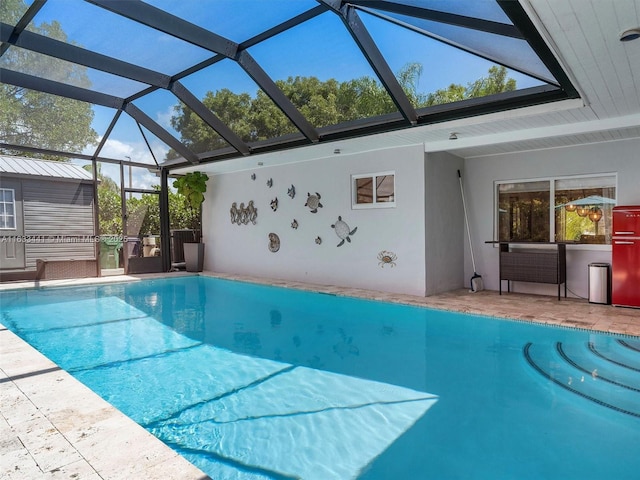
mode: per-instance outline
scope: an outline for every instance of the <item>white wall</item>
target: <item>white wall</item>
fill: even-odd
[[[421,295],[425,295],[425,228],[424,146],[415,146],[349,155],[342,154],[315,161],[283,166],[258,167],[254,170],[212,176],[203,208],[204,240],[206,244],[205,269],[219,272],[234,273]],[[359,210],[351,209],[351,175],[377,172],[395,170],[396,192],[396,208]],[[229,211],[233,202],[246,203],[253,200],[258,212],[257,225],[231,225]],[[349,242],[338,248],[339,239],[331,227],[339,216],[357,231]],[[308,192],[320,192],[322,206],[315,215],[305,205]],[[397,257],[395,267],[380,267],[377,255],[383,250],[392,251]],[[278,253],[271,253],[268,248],[268,235],[271,231],[278,234],[282,243]],[[292,200],[286,193],[293,183],[296,190],[296,197]],[[272,211],[269,204],[277,196],[279,203],[278,211]],[[290,227],[294,218],[300,223],[297,231]],[[273,187],[269,188],[266,183],[269,178],[273,178]],[[323,240],[319,246],[314,242],[317,236]],[[251,180],[251,173],[256,173],[256,181]]]
[[[457,172],[463,168],[463,159],[445,152],[427,154],[425,169],[425,206],[426,270],[426,295],[432,295],[464,287],[464,232],[463,209],[459,178]]]
[[[499,288],[498,249],[483,242],[494,239],[494,225],[493,221],[495,181],[525,179],[582,174],[617,173],[618,177],[617,197],[619,205],[640,205],[640,138],[613,142],[492,156],[465,160],[467,202],[470,226],[476,254],[477,269],[483,276],[485,288],[495,290]],[[611,248],[582,246],[567,246],[567,287],[579,297],[588,298],[588,264],[592,262],[611,263]],[[555,295],[557,290],[556,286],[514,282],[515,291]],[[473,274],[469,255],[465,250],[465,278]]]

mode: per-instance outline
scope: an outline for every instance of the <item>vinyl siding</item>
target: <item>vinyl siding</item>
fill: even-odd
[[[37,259],[54,260],[65,260],[74,259],[78,260],[95,259],[95,244],[90,236],[94,235],[93,198],[93,186],[88,183],[58,181],[30,180],[24,179],[23,186],[24,233],[28,240],[26,244],[26,267],[35,267]],[[78,236],[82,237],[71,242],[65,236]]]

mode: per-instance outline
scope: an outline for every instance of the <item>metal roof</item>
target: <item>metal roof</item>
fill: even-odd
[[[5,174],[24,175],[45,177],[84,180],[93,180],[92,173],[75,164],[64,162],[54,161],[38,160],[29,158],[12,156],[0,156],[0,175]]]

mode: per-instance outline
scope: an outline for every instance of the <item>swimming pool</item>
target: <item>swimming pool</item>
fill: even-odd
[[[1,322],[215,479],[346,478],[379,479],[449,479],[636,478],[640,467],[640,339],[601,334],[263,286],[196,276],[113,285],[1,292]]]

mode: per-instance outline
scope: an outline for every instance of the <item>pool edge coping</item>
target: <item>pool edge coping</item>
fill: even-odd
[[[536,317],[530,314],[523,316],[495,313],[488,313],[479,308],[468,307],[463,309],[448,306],[442,302],[450,292],[431,296],[421,296],[402,293],[385,292],[352,287],[345,287],[281,279],[211,271],[193,272],[179,271],[149,274],[123,275],[66,280],[54,280],[38,282],[21,282],[0,284],[0,292],[25,289],[57,288],[125,283],[156,279],[202,276],[305,291],[345,297],[357,298],[432,309],[483,316],[497,319],[557,327],[597,333],[618,335],[640,339],[640,328],[637,333],[625,331],[622,327],[617,328],[610,324],[605,326],[585,322],[581,325],[569,321],[565,323],[550,318]],[[550,296],[518,293],[508,293],[512,297],[522,296],[529,298],[534,297],[547,300]],[[471,292],[466,289],[459,289],[451,292],[467,292],[471,298],[488,293],[495,294],[491,291]],[[568,298],[559,302],[574,302],[578,305],[584,305],[584,299]],[[589,308],[623,308],[606,305],[588,303]],[[640,309],[638,309],[638,323],[640,326]],[[432,299],[440,300],[436,305]]]
[[[75,474],[83,478],[99,479],[143,477],[147,479],[204,480],[209,478],[205,473],[71,375],[0,323],[0,366],[3,403],[0,412],[3,422],[3,470],[10,466],[23,475],[43,477],[57,471],[71,478]],[[48,450],[55,450],[57,454],[53,455]]]

